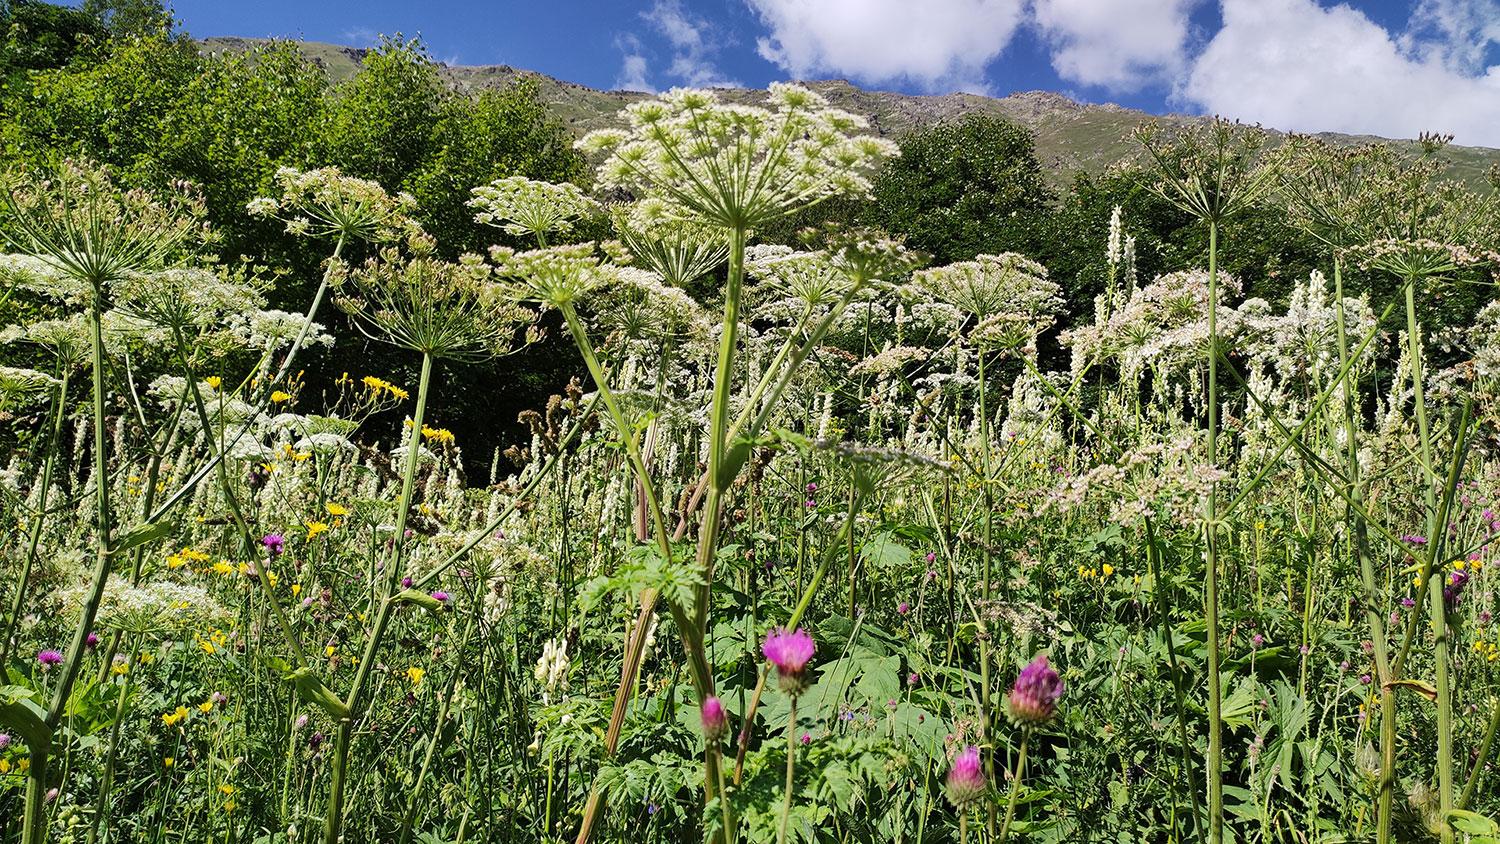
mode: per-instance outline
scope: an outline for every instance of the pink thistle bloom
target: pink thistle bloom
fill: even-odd
[[[721,740],[728,730],[728,719],[721,700],[715,696],[710,696],[704,699],[700,707],[700,714],[704,737],[710,742],[715,743]]]
[[[813,639],[805,630],[799,629],[788,631],[784,628],[776,628],[769,633],[763,645],[763,654],[777,669],[782,688],[790,694],[799,694],[806,686],[805,670],[816,649]]]
[[[947,797],[955,807],[963,808],[982,796],[988,785],[983,771],[978,746],[968,745],[954,760],[947,777],[946,784]]]
[[[284,551],[284,546],[285,542],[284,537],[279,534],[272,533],[266,535],[262,538],[261,543],[267,550],[272,557],[281,555]]]
[[[36,659],[43,667],[50,667],[58,665],[63,662],[63,656],[59,651],[52,649],[44,649],[37,654]]]
[[[903,601],[898,604],[897,609],[898,614],[905,615],[910,612],[910,603]]]
[[[1009,716],[1018,724],[1027,725],[1041,724],[1051,719],[1055,713],[1057,703],[1063,695],[1065,685],[1044,654],[1039,654],[1032,662],[1022,669],[1013,686],[1008,699]]]
[[[450,600],[450,595],[444,591],[435,591],[431,593],[431,597],[439,602],[446,603]]]

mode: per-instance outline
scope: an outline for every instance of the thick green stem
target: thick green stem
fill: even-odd
[[[1378,597],[1380,593],[1373,555],[1369,547],[1367,526],[1360,507],[1351,505],[1346,508],[1353,528],[1353,544],[1360,568],[1367,624],[1375,650],[1376,666],[1381,688],[1381,768],[1378,781],[1377,816],[1377,844],[1390,844],[1394,799],[1396,720],[1394,689],[1389,684],[1392,680],[1386,625]],[[1359,469],[1359,430],[1354,403],[1356,381],[1348,348],[1342,279],[1342,262],[1335,256],[1333,269],[1337,335],[1343,384],[1343,416],[1346,445],[1347,498],[1350,502],[1361,503],[1363,491]]]
[[[1429,595],[1429,611],[1434,643],[1437,731],[1437,764],[1439,807],[1444,816],[1453,808],[1451,699],[1446,609],[1443,591],[1444,578],[1440,566],[1430,565],[1425,573]],[[1432,445],[1425,404],[1423,353],[1415,303],[1416,279],[1408,277],[1405,288],[1408,354],[1413,390],[1414,411],[1417,421],[1428,541],[1436,545],[1446,536],[1446,525],[1440,523],[1432,478],[1433,466]],[[1444,822],[1440,837],[1445,844],[1453,839],[1451,827]]]
[[[105,407],[106,379],[100,305],[100,290],[98,284],[87,314],[91,342],[94,479],[96,490],[96,565],[91,577],[90,587],[73,633],[72,641],[46,714],[45,725],[49,731],[55,731],[67,709],[73,686],[81,670],[88,636],[97,614],[112,565],[112,544]],[[34,749],[28,778],[22,844],[43,844],[46,839],[46,773],[48,748]]]
[[[334,756],[327,814],[324,820],[324,844],[337,844],[341,834],[349,748],[354,725],[363,715],[364,691],[395,605],[394,598],[400,586],[401,570],[405,557],[406,539],[405,535],[417,467],[422,446],[422,434],[434,360],[431,354],[424,351],[418,389],[418,395],[410,432],[406,441],[407,454],[404,466],[402,489],[398,500],[392,552],[389,557],[384,590],[374,625],[368,638],[345,702],[350,716],[340,722]]]
[[[1210,483],[1205,502],[1204,546],[1205,558],[1205,577],[1206,665],[1208,685],[1208,735],[1207,772],[1209,837],[1210,844],[1222,844],[1224,831],[1222,775],[1222,689],[1219,668],[1219,619],[1217,533],[1217,484]],[[1218,465],[1218,403],[1217,380],[1218,341],[1217,328],[1218,281],[1217,274],[1217,222],[1209,221],[1208,328],[1208,375],[1207,392],[1208,414],[1207,445],[1210,466]]]

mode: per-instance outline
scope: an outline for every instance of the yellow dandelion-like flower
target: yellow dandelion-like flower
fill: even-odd
[[[199,704],[197,708],[202,713],[206,714],[212,711],[214,707],[214,704],[212,700],[206,700]]]
[[[221,560],[212,565],[212,570],[215,574],[224,575],[232,575],[236,573],[236,567],[227,560]]]
[[[294,598],[300,596],[302,589],[301,584],[291,584],[290,590]]]
[[[208,386],[216,390],[219,389],[222,383],[222,379],[218,376],[208,376],[205,380]]]
[[[330,516],[335,517],[340,517],[348,515],[349,511],[346,506],[336,503],[329,503],[325,505],[325,509]]]
[[[1109,564],[1104,564],[1102,568],[1103,575],[1107,577],[1111,576],[1116,572],[1113,566]]]
[[[277,404],[285,403],[291,400],[292,396],[284,391],[278,390],[272,393],[270,397],[271,402]]]
[[[407,678],[413,686],[419,685],[422,681],[425,675],[425,670],[417,666],[410,666],[405,673]]]
[[[311,540],[321,534],[329,530],[329,525],[321,521],[310,521],[305,524],[307,535],[307,539]]]

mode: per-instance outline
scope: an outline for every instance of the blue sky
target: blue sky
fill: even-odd
[[[1423,130],[1450,131],[1463,143],[1500,146],[1500,0],[1360,0],[1336,4],[1320,0],[646,0],[637,3],[596,0],[402,2],[398,0],[258,0],[177,0],[172,8],[192,35],[276,36],[366,46],[382,33],[420,35],[435,58],[455,64],[510,64],[594,87],[662,90],[679,85],[739,84],[758,87],[779,79],[845,77],[867,87],[913,93],[1055,91],[1089,102],[1111,102],[1155,112],[1215,113],[1288,130],[1357,132],[1408,138]]]

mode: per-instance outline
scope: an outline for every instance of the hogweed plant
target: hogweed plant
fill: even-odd
[[[193,189],[129,190],[88,164],[7,178],[0,378],[0,573],[0,840],[191,841],[816,841],[1481,841],[1495,837],[1500,631],[1494,620],[1500,534],[1500,308],[1491,299],[1497,237],[1493,198],[1442,178],[1436,137],[1415,156],[1294,139],[1268,152],[1227,124],[1147,139],[1160,193],[1204,229],[1210,249],[1145,274],[1131,237],[1161,234],[1127,197],[1100,208],[1085,277],[1104,281],[1091,313],[1075,313],[1074,278],[1001,246],[931,269],[897,237],[856,226],[812,225],[788,245],[768,241],[775,223],[829,198],[863,195],[891,148],[809,91],[779,85],[759,107],[727,93],[676,92],[631,106],[621,128],[586,140],[603,154],[599,193],[512,175],[474,188],[472,209],[503,245],[453,257],[419,230],[414,200],[326,168],[267,173],[272,196],[250,204],[289,245],[311,237],[327,261],[302,289],[276,268],[217,259]],[[552,325],[575,377],[519,418],[519,440],[475,454],[451,376],[509,368]],[[1319,244],[1317,266],[1276,281],[1240,254],[1242,224],[1283,218]],[[331,344],[390,349],[413,373],[327,371]]]

